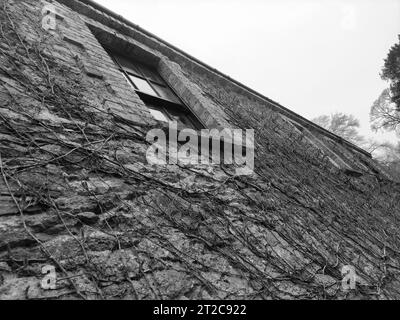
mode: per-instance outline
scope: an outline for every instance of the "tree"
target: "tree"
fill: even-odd
[[[382,69],[381,76],[382,79],[390,83],[390,88],[384,90],[379,97],[373,104],[370,111],[371,127],[375,130],[384,129],[390,131],[397,131],[400,126],[400,34],[399,37],[399,43],[397,43],[391,47],[387,56],[384,61],[384,65]]]
[[[400,143],[397,143],[397,145],[390,143],[383,143],[376,149],[376,153],[375,159],[379,161],[383,165],[385,166],[388,171],[392,176],[392,177],[396,178],[400,181]]]
[[[395,105],[398,111],[400,111],[400,34],[399,37],[399,43],[397,43],[391,47],[388,54],[386,60],[385,58],[384,64],[381,75],[382,79],[390,82],[390,90],[391,100]]]
[[[370,116],[371,128],[376,131],[382,129],[390,131],[398,131],[400,124],[400,111],[392,101],[390,91],[389,89],[385,89],[378,98],[373,104],[370,111]]]
[[[312,121],[335,134],[349,141],[359,145],[365,140],[358,132],[360,125],[359,121],[352,115],[347,115],[343,113],[337,113],[339,112],[329,115],[323,115],[313,119]]]

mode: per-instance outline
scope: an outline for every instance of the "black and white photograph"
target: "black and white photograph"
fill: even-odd
[[[241,319],[252,317],[257,307],[267,308],[269,301],[400,300],[400,0],[0,0],[0,308],[5,301],[128,301],[127,306],[143,306],[143,319],[201,318],[207,316]]]

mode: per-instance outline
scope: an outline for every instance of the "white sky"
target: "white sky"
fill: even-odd
[[[400,32],[400,0],[214,0],[95,0],[101,4],[224,73],[252,88],[308,119],[338,111],[355,115],[362,123],[360,132],[364,135],[382,140],[394,140],[394,135],[381,133],[374,135],[369,128],[369,114],[370,106],[388,84],[380,79],[379,74],[389,48],[398,41],[397,36]]]

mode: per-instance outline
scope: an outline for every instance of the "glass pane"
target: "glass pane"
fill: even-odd
[[[118,62],[126,71],[131,73],[135,75],[141,75],[136,65],[131,61],[121,56],[118,56],[114,55],[114,57]]]
[[[131,79],[138,89],[139,91],[153,95],[157,96],[156,92],[154,91],[147,81],[144,80],[133,75],[131,75],[129,74],[130,79]]]
[[[163,84],[164,82],[161,78],[157,73],[158,72],[154,71],[146,66],[142,65],[140,65],[139,68],[142,73],[146,78],[156,82],[159,83]]]
[[[152,83],[152,84],[155,88],[160,96],[165,99],[176,103],[181,103],[177,97],[172,91],[170,88],[162,86]]]
[[[156,109],[150,108],[149,107],[150,112],[153,116],[156,119],[163,122],[168,122],[169,120],[166,115],[162,112]]]
[[[130,80],[128,78],[125,73],[123,73],[124,77],[131,87],[135,90],[137,89],[132,85],[132,84]]]

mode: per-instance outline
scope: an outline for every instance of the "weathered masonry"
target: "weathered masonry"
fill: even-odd
[[[287,298],[400,298],[399,255],[400,188],[365,151],[316,125],[90,0],[22,1],[0,0],[0,299],[40,299],[53,298],[112,299],[125,298],[132,299]],[[255,130],[255,173],[250,176],[237,176],[230,166],[181,165],[153,166],[146,161],[146,131],[163,126],[170,120],[176,120],[180,126],[198,129],[242,128]],[[356,274],[355,287],[342,286],[344,266],[352,266]],[[44,267],[53,267],[58,281],[51,287],[42,284]],[[54,21],[43,25],[49,15]]]

